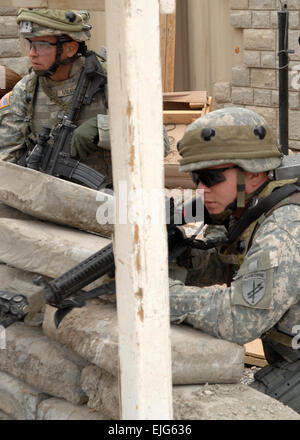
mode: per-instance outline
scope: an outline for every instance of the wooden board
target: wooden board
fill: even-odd
[[[162,79],[162,87],[164,92],[172,92],[174,89],[174,82],[175,60],[175,50],[176,28],[176,8],[174,14],[160,14],[160,37],[161,57]]]
[[[245,344],[245,364],[261,367],[263,367],[268,364],[268,363],[265,358],[264,352],[261,340],[257,339],[249,343]]]
[[[207,91],[188,91],[184,92],[175,92],[163,93],[163,99],[164,109],[167,110],[175,109],[178,110],[182,108],[187,110],[192,109],[197,109],[205,107],[208,103],[208,95]]]
[[[163,113],[163,120],[164,124],[185,124],[187,125],[191,123],[203,115],[203,111],[201,110],[179,111],[181,110],[164,110]]]

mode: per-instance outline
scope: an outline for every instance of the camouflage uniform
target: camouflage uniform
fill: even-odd
[[[0,105],[0,159],[6,161],[17,162],[23,154],[25,150],[24,146],[25,134],[28,130],[27,148],[33,149],[41,129],[45,126],[53,128],[59,123],[58,115],[67,111],[77,84],[84,61],[81,57],[72,62],[69,78],[63,81],[53,81],[49,76],[38,76],[33,71],[27,75],[14,87],[12,91],[1,100]],[[97,93],[92,104],[82,108],[77,125],[98,114],[107,114],[107,93],[106,89]],[[84,162],[107,176],[111,180],[111,153],[102,148],[98,148],[97,152],[90,155]],[[78,41],[84,41],[90,37],[88,30],[80,31],[75,27],[74,31],[64,31],[51,28],[46,28],[33,22],[33,28],[31,36],[59,35],[66,34]],[[52,10],[49,20],[49,27],[53,19],[58,20],[61,15],[64,20],[64,11]],[[31,17],[32,11],[21,9],[18,19],[23,15],[25,20],[28,14],[28,21]],[[42,16],[43,9],[36,12]],[[57,26],[56,20],[52,26]]]
[[[229,249],[224,246],[206,251],[193,249],[187,275],[186,285],[176,280],[170,280],[170,300],[171,322],[178,324],[184,322],[211,335],[242,345],[257,338],[262,337],[266,357],[269,363],[276,367],[267,378],[278,379],[276,366],[281,370],[284,378],[287,366],[295,365],[300,373],[300,350],[291,348],[291,339],[295,334],[292,327],[300,323],[300,202],[299,192],[287,199],[281,202],[248,228]],[[248,110],[233,108],[213,112],[193,123],[187,130],[182,141],[180,151],[183,157],[181,171],[191,171],[226,163],[238,164],[242,168],[252,172],[268,171],[279,166],[281,159],[272,148],[273,139],[259,152],[260,139],[253,137],[247,146],[247,139],[238,130],[245,124],[253,128],[259,124],[264,125],[268,134],[271,130],[258,115]],[[290,181],[274,182],[270,181],[255,197],[264,198],[276,187],[287,185]],[[212,126],[215,130],[215,138],[211,143],[200,140],[201,130]],[[276,397],[272,385],[268,391],[264,382],[257,385],[258,389]],[[290,397],[284,402],[300,412],[300,400],[290,403]],[[229,224],[237,221],[229,210]],[[219,127],[224,130],[218,138]],[[267,135],[261,141],[261,145],[266,141]],[[278,361],[281,365],[273,364]]]

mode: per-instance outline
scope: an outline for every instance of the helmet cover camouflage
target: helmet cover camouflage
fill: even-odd
[[[262,116],[250,110],[239,107],[230,107],[214,111],[201,117],[188,126],[179,147],[179,151],[182,157],[180,164],[180,171],[185,172],[212,167],[216,165],[232,163],[247,171],[254,172],[259,172],[268,171],[277,168],[282,163],[282,155],[279,150],[274,132]]]
[[[78,13],[72,11],[53,9],[21,8],[18,13],[17,22],[19,25],[20,31],[20,35],[24,37],[30,38],[46,36],[56,36],[67,35],[74,40],[79,42],[88,40],[91,36],[90,31],[91,27],[88,23],[90,17],[88,11],[81,11]]]

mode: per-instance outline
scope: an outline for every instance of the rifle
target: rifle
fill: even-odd
[[[38,137],[38,141],[26,161],[26,167],[41,171],[47,174],[63,178],[86,186],[93,189],[99,189],[105,181],[105,176],[90,167],[71,157],[71,142],[74,130],[77,126],[76,123],[82,106],[91,104],[94,95],[102,89],[107,82],[107,77],[99,61],[95,52],[89,51],[85,47],[84,54],[86,60],[81,72],[70,106],[69,112],[66,114],[59,115],[60,123],[51,131],[49,127],[44,127]],[[51,142],[47,142],[51,138]]]
[[[44,286],[45,292],[46,302],[51,305],[59,309],[55,312],[54,320],[57,328],[63,318],[75,307],[81,307],[85,304],[86,300],[104,295],[115,293],[115,282],[113,281],[96,288],[88,292],[84,292],[80,290],[102,276],[106,274],[113,276],[115,267],[112,243],[106,246],[60,276],[50,282],[46,282],[43,277],[37,275],[34,279],[35,284]],[[192,222],[190,220],[201,222],[203,219],[203,206],[202,197],[198,196],[186,203],[181,207],[175,207],[174,200],[172,197],[166,199],[166,212],[170,214],[167,218],[168,247],[169,253],[169,260],[173,261],[179,258],[183,258],[185,253],[191,245],[202,228],[204,224],[196,232],[192,237],[187,238],[184,229],[179,226]]]

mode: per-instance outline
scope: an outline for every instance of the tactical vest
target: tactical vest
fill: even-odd
[[[251,245],[254,235],[259,227],[266,218],[272,214],[274,210],[282,206],[290,204],[295,204],[300,205],[300,192],[295,192],[294,194],[282,200],[271,208],[268,212],[266,212],[250,224],[232,244],[228,246],[222,246],[219,252],[220,257],[224,263],[235,266],[236,269],[241,266]],[[263,199],[268,196],[276,189],[297,181],[297,178],[293,179],[269,182],[268,184],[259,195],[259,199]]]
[[[33,72],[26,86],[26,95],[28,102],[27,111],[27,115],[24,122],[23,131],[25,142],[27,149],[31,151],[35,145],[37,137],[43,127],[49,127],[54,128],[59,122],[58,114],[68,112],[70,103],[78,81],[83,63],[83,59],[78,59],[73,63],[70,77],[66,80],[57,82],[44,77],[39,77]],[[78,120],[75,124],[79,125],[88,119],[95,116],[100,113],[107,114],[107,93],[100,91],[94,97],[93,102],[89,105],[83,106]],[[90,166],[106,176],[111,180],[111,156],[109,151],[100,148],[97,152],[91,155],[84,163]]]
[[[294,350],[292,347],[292,341],[293,335],[292,330],[293,326],[298,324],[298,318],[300,315],[300,301],[290,308],[276,325],[262,336],[262,341],[264,348],[266,358],[269,363],[273,363],[279,356],[289,361],[294,361],[300,358],[300,350]],[[227,247],[223,246],[219,253],[222,260],[229,264],[228,285],[230,285],[235,270],[237,270],[243,262],[250,247],[255,234],[262,223],[268,217],[277,209],[283,206],[293,204],[300,206],[300,190],[283,199],[249,225],[238,238],[234,243]],[[263,199],[268,196],[276,189],[297,181],[297,179],[289,179],[291,180],[274,181],[270,182],[258,196]]]

